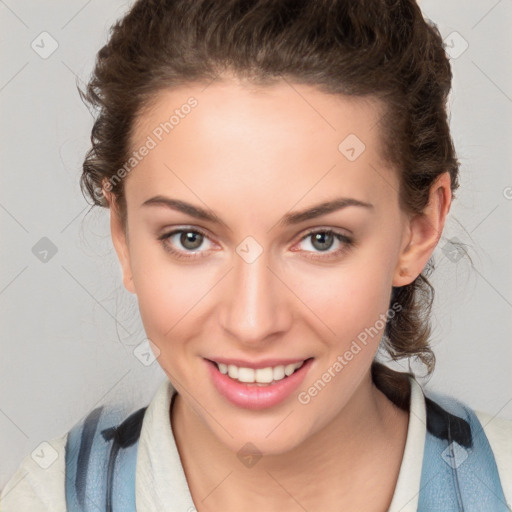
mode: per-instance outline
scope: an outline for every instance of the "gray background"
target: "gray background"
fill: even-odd
[[[43,442],[62,435],[98,404],[130,401],[133,407],[147,405],[165,375],[158,365],[143,358],[144,337],[134,297],[124,291],[110,240],[107,211],[96,209],[90,213],[77,185],[81,163],[88,145],[93,119],[76,92],[75,79],[87,80],[97,52],[106,39],[109,26],[128,9],[130,1],[0,1],[3,64],[0,77],[1,135],[0,211],[1,247],[0,286],[1,329],[0,386],[0,488],[4,485],[23,458]],[[461,184],[444,233],[435,254],[437,267],[432,280],[436,288],[433,341],[438,364],[433,377],[422,385],[457,396],[474,408],[512,420],[512,345],[511,341],[512,283],[512,196],[511,151],[512,131],[511,0],[453,1],[431,0],[420,3],[425,15],[437,23],[452,56],[454,87],[450,100],[452,133],[461,165]],[[449,243],[454,238],[465,244],[474,266]],[[48,56],[53,44],[59,46]]]

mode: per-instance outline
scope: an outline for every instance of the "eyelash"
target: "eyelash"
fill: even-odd
[[[316,228],[309,231],[299,239],[300,243],[312,235],[320,233],[330,235],[334,235],[338,241],[342,242],[343,246],[338,250],[331,252],[317,253],[327,255],[314,256],[308,255],[307,258],[314,260],[329,260],[340,256],[353,247],[354,243],[352,238],[342,233],[329,228],[321,229]],[[168,239],[177,234],[186,233],[192,233],[199,234],[206,238],[209,238],[205,232],[197,228],[181,228],[162,235],[158,237],[162,244],[164,249],[178,259],[192,259],[205,257],[204,251],[193,252],[187,251],[178,251],[168,244]]]

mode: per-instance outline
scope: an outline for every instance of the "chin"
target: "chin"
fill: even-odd
[[[229,431],[232,437],[216,424],[213,433],[217,439],[240,458],[245,452],[253,449],[257,454],[266,456],[281,455],[291,451],[298,447],[308,439],[309,431],[306,427],[304,420],[296,418],[292,408],[290,411],[266,418],[264,421],[251,418],[237,421],[233,419],[226,422]]]

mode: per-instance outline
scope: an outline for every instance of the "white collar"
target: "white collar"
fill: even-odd
[[[426,431],[426,409],[424,393],[418,382],[414,378],[408,377],[411,384],[411,392],[408,429],[405,448],[394,494],[388,512],[416,512],[418,505],[423,460]]]

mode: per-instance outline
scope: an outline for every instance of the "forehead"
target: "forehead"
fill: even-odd
[[[132,149],[136,151],[145,146],[149,148],[126,177],[126,193],[140,201],[152,194],[175,194],[178,189],[190,198],[194,195],[211,198],[213,191],[218,197],[245,200],[261,204],[271,197],[289,207],[305,195],[322,200],[345,192],[363,201],[387,188],[388,196],[397,188],[396,178],[383,160],[379,127],[382,105],[377,99],[326,94],[315,87],[283,81],[271,86],[255,87],[232,80],[206,84],[197,84],[161,91],[147,109],[139,116],[132,135]]]

